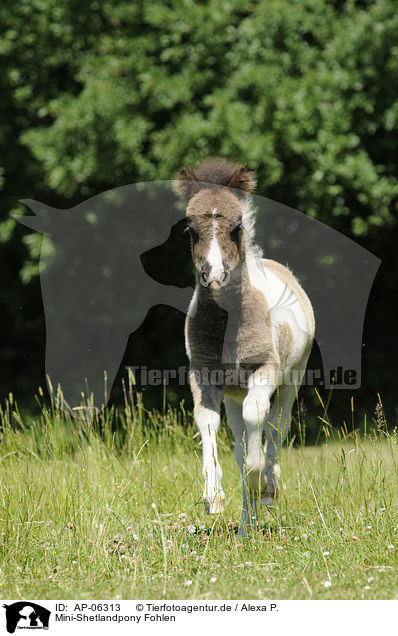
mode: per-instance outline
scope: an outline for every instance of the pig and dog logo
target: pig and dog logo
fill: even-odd
[[[141,325],[149,310],[156,305],[164,305],[186,313],[192,294],[192,283],[184,274],[190,255],[183,208],[172,191],[172,183],[163,181],[129,185],[102,193],[68,210],[55,209],[37,201],[23,200],[35,215],[15,217],[24,225],[43,234],[40,268],[40,277],[46,324],[46,373],[55,388],[60,384],[66,404],[76,409],[83,391],[88,388],[98,406],[103,406],[98,401],[104,394],[104,370],[110,387],[116,377],[128,339]],[[361,360],[362,332],[366,307],[371,287],[380,262],[375,256],[337,231],[303,213],[259,196],[253,196],[251,205],[256,209],[256,241],[266,257],[288,265],[297,276],[313,303],[316,321],[316,338],[323,364],[318,375],[321,386],[356,389],[361,385]],[[182,337],[176,329],[171,335],[170,346],[174,346],[172,339]]]
[[[16,629],[48,629],[49,625],[49,620],[51,612],[47,609],[31,601],[20,601],[8,605],[4,604],[3,606],[6,612],[6,626],[7,632],[13,634]]]

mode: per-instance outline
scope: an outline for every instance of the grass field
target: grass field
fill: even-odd
[[[240,513],[241,484],[226,426],[220,433],[219,444],[226,503],[224,516],[205,517],[201,501],[201,446],[190,416],[181,409],[162,416],[146,412],[140,404],[128,399],[125,408],[118,413],[108,410],[96,421],[72,420],[55,406],[42,409],[41,418],[24,422],[15,405],[8,402],[2,412],[0,471],[0,528],[1,532],[0,597],[15,599],[130,599],[389,599],[398,597],[397,556],[398,451],[396,431],[387,433],[380,406],[378,422],[363,437],[342,427],[332,440],[331,427],[324,422],[323,442],[313,447],[284,446],[281,458],[282,479],[279,506],[261,511],[261,530],[242,542],[235,532]]]

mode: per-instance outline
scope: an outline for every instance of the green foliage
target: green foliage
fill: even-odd
[[[20,139],[40,164],[44,179],[50,188],[67,199],[96,193],[102,188],[142,179],[170,178],[183,162],[195,162],[214,153],[237,158],[258,171],[260,193],[280,198],[317,218],[339,225],[339,217],[348,216],[355,235],[393,222],[393,207],[398,191],[394,152],[398,123],[398,16],[394,1],[347,3],[342,8],[312,0],[290,2],[194,1],[162,3],[86,3],[83,13],[78,2],[20,2],[16,15],[4,11],[7,27],[1,53],[6,60],[6,80],[20,114],[23,130]]]

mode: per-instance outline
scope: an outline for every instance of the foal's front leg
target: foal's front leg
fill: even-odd
[[[220,424],[220,408],[222,393],[220,387],[210,385],[206,385],[201,382],[192,370],[190,373],[190,383],[194,401],[194,419],[201,436],[202,441],[203,463],[203,472],[202,472],[204,483],[203,500],[207,514],[213,514],[222,512],[224,508],[224,502],[225,496],[221,485],[222,471],[218,461],[217,446],[217,435]]]
[[[261,498],[265,496],[267,490],[266,467],[266,462],[262,440],[264,425],[268,417],[270,409],[270,399],[276,387],[275,378],[275,367],[266,365],[260,368],[255,371],[250,378],[248,392],[243,404],[242,414],[246,429],[247,441],[246,459],[247,481],[248,490],[253,498]]]

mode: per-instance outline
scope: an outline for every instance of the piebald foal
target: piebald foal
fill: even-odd
[[[209,514],[223,511],[224,494],[221,483],[222,473],[217,454],[217,434],[220,423],[220,404],[224,397],[228,420],[235,438],[235,456],[243,477],[243,496],[241,534],[257,518],[256,500],[260,498],[263,505],[272,505],[278,491],[278,451],[288,432],[291,409],[304,374],[314,335],[315,325],[311,303],[292,273],[284,266],[274,261],[261,258],[261,251],[254,243],[254,215],[249,195],[255,184],[255,176],[240,165],[221,159],[205,161],[197,170],[182,168],[175,182],[176,192],[187,201],[187,228],[191,237],[193,259],[196,270],[196,286],[189,308],[185,328],[186,348],[190,363],[190,383],[194,401],[194,418],[202,438],[203,452],[204,505]],[[264,426],[266,435],[265,449],[263,445]]]

